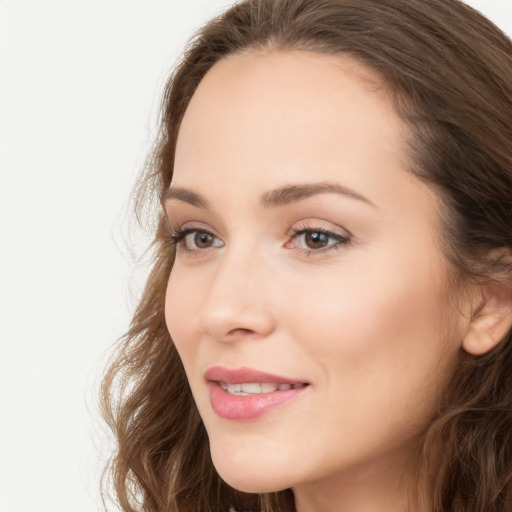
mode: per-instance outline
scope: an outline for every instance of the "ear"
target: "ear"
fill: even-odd
[[[476,356],[485,354],[499,344],[506,336],[512,328],[512,290],[508,287],[495,283],[490,283],[481,287],[480,303],[473,314],[467,331],[463,339],[462,347],[467,352]]]

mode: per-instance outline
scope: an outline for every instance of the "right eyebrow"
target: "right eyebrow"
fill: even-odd
[[[207,200],[202,196],[192,191],[192,190],[180,187],[169,187],[162,193],[161,198],[161,204],[165,204],[168,200],[172,199],[176,199],[190,204],[199,208],[205,209],[209,209],[209,204]]]

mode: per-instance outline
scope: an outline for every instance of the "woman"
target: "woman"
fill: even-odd
[[[486,19],[458,0],[252,0],[240,2],[200,31],[169,81],[164,100],[161,136],[147,175],[137,193],[139,201],[157,193],[163,207],[156,236],[154,267],[130,329],[103,383],[104,411],[120,443],[111,468],[119,502],[125,511],[376,511],[512,511],[512,346],[512,42]]]

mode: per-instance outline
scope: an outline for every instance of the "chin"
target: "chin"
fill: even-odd
[[[226,471],[218,471],[220,476],[228,485],[237,490],[246,493],[259,494],[275,492],[281,491],[290,487],[288,483],[284,483],[284,477],[281,486],[279,481],[276,482],[276,478],[269,478],[267,474],[264,478],[260,474],[256,477],[240,474],[240,472],[235,472],[231,470]],[[289,482],[289,478],[285,480]]]
[[[217,472],[224,481],[233,488],[246,493],[257,493],[257,494],[280,491],[291,487],[293,483],[290,478],[290,474],[285,467],[281,468],[274,464],[270,465],[266,463],[262,459],[255,463],[238,456],[229,451],[227,451],[218,457],[212,451],[212,459]]]

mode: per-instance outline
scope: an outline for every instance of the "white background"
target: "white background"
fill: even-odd
[[[90,512],[102,509],[97,486],[109,445],[96,409],[97,386],[109,348],[127,327],[137,291],[136,271],[124,244],[129,220],[126,205],[130,189],[154,137],[158,103],[165,78],[189,36],[202,22],[228,4],[230,0],[51,0],[0,0],[0,512]],[[473,0],[467,3],[477,7],[512,36],[512,0]]]

